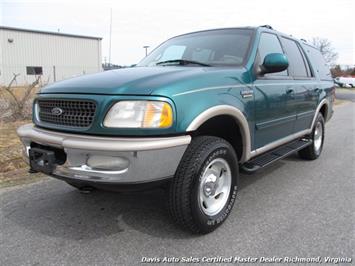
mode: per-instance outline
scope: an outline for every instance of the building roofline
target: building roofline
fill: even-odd
[[[14,27],[2,26],[0,24],[0,30],[6,30],[17,31],[28,32],[44,34],[60,36],[69,37],[79,38],[90,39],[102,40],[102,37],[89,36],[72,34],[66,33],[57,32],[47,31],[37,30],[21,28]]]

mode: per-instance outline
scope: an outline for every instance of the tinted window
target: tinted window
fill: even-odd
[[[280,43],[279,40],[276,35],[267,33],[262,33],[260,37],[260,40],[258,50],[258,52],[260,59],[261,64],[264,60],[265,56],[271,53],[279,53],[283,54],[283,51]],[[264,76],[275,75],[280,75],[287,76],[287,70],[284,71],[276,73],[267,74]]]
[[[298,46],[296,42],[292,40],[286,38],[282,38],[282,40],[285,50],[287,56],[289,61],[289,68],[293,76],[298,77],[308,77],[307,72],[303,58]]]
[[[320,51],[315,48],[308,45],[305,45],[305,51],[309,58],[314,71],[315,71],[322,81],[323,80],[332,80],[331,74],[329,68],[326,63]]]
[[[137,66],[154,66],[160,62],[170,60],[190,60],[212,65],[234,65],[238,66],[243,64],[247,56],[253,31],[246,29],[227,29],[225,30],[212,30],[188,34],[176,37],[169,40],[162,44],[141,61]]]
[[[305,53],[302,47],[300,45],[298,46],[301,52],[303,59],[304,60],[307,71],[308,78],[309,77],[314,77],[314,75],[310,67],[310,65],[306,55],[305,54]]]
[[[186,47],[184,46],[176,45],[172,45],[166,49],[161,57],[161,60],[169,60],[169,58],[181,58],[184,53]]]
[[[192,60],[201,62],[205,62],[210,60],[211,57],[212,59],[214,54],[213,51],[210,49],[195,49],[192,53]]]

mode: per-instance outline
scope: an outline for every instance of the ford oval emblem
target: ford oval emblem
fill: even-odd
[[[54,107],[51,111],[51,114],[56,116],[60,116],[63,112],[63,110],[62,109],[58,107]]]

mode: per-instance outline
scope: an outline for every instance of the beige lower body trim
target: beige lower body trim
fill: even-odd
[[[251,151],[248,160],[259,155],[275,148],[279,146],[301,137],[311,133],[318,114],[323,106],[323,105],[327,105],[327,109],[329,105],[329,101],[326,99],[324,99],[319,103],[313,118],[312,123],[310,128],[290,135],[286,137],[268,144],[255,150]],[[325,116],[324,118],[326,122],[328,114],[325,114],[326,118]]]
[[[63,148],[90,150],[105,151],[138,151],[162,149],[184,145],[188,145],[191,141],[191,136],[187,135],[174,137],[146,138],[148,137],[132,138],[108,137],[101,137],[84,135],[64,133],[46,130],[38,128],[31,124],[27,124],[18,128],[17,132],[19,137],[22,139],[29,139],[40,144],[48,145]]]
[[[173,176],[186,149],[191,140],[191,136],[185,136],[160,138],[129,138],[99,137],[83,135],[70,134],[40,129],[30,124],[18,128],[18,134],[24,146],[23,153],[25,160],[29,163],[29,152],[32,142],[48,146],[57,147],[65,150],[66,160],[64,164],[60,165],[56,164],[52,174],[56,177],[67,180],[81,181],[97,183],[124,184],[151,182],[164,179]],[[105,168],[99,167],[91,161],[99,160],[96,158],[105,158],[100,161],[111,162],[123,161],[126,163],[122,166],[112,163],[105,166]]]
[[[250,157],[251,158],[255,157],[259,155],[275,148],[282,145],[306,135],[311,133],[312,131],[311,129],[307,129],[288,136],[279,140],[273,142],[266,145],[262,147],[252,151]]]

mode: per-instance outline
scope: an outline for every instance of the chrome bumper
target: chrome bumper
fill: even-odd
[[[173,176],[186,149],[191,140],[190,136],[167,137],[151,138],[128,138],[102,137],[72,134],[58,132],[45,130],[29,124],[19,127],[17,132],[24,146],[24,156],[28,163],[29,150],[32,143],[64,149],[67,157],[66,162],[62,165],[57,165],[52,173],[55,176],[83,181],[124,184],[130,184],[156,181]]]

